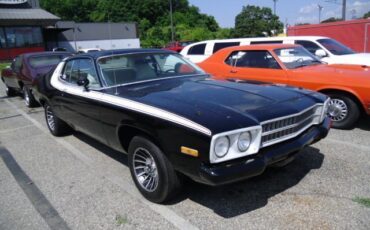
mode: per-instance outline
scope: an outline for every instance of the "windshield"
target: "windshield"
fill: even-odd
[[[331,39],[319,39],[317,41],[333,54],[336,55],[341,55],[354,54],[355,52],[348,47],[335,40]]]
[[[49,66],[56,65],[62,60],[69,55],[48,55],[46,56],[38,56],[30,57],[29,60],[30,65],[34,68],[46,67]]]
[[[160,79],[178,76],[183,76],[197,74],[204,74],[204,72],[197,66],[185,60],[179,54],[159,53],[141,53],[139,54],[132,54],[114,55],[98,59],[98,65],[103,80],[107,86],[112,86],[143,81]]]
[[[290,47],[288,48],[275,49],[274,51],[275,53],[288,69],[293,69],[305,66],[312,65],[321,64],[322,62],[320,61],[308,51],[302,47]]]

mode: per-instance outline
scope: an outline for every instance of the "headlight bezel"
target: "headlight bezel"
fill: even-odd
[[[323,122],[328,113],[329,108],[329,104],[331,99],[329,96],[325,101],[322,108],[322,113],[320,118],[320,122]]]
[[[256,126],[253,126],[236,130],[234,130],[217,134],[212,137],[209,157],[210,163],[218,163],[234,159],[239,158],[257,153],[260,149],[262,136],[262,128],[261,124]],[[216,140],[221,137],[227,137],[229,140],[229,149],[227,153],[223,157],[219,158],[215,153],[214,149]],[[245,132],[250,132],[251,138],[251,142],[247,150],[243,152],[238,149],[238,142],[240,134]]]

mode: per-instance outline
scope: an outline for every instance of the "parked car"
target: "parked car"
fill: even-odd
[[[181,185],[180,175],[184,175],[196,181],[211,185],[219,185],[229,183],[260,174],[270,165],[282,166],[290,162],[301,149],[325,137],[330,129],[330,120],[326,115],[329,100],[325,95],[303,89],[264,84],[252,84],[213,80],[200,69],[175,52],[158,49],[129,49],[108,51],[71,57],[61,62],[54,71],[42,77],[37,86],[38,97],[45,109],[46,123],[51,133],[56,136],[63,135],[72,129],[80,131],[117,150],[128,154],[128,164],[133,179],[139,191],[149,200],[155,202],[162,202],[174,195]]]
[[[192,41],[174,41],[176,42],[171,42],[166,45],[163,49],[171,50],[176,52],[180,52],[184,47],[193,43]]]
[[[101,51],[103,50],[99,48],[83,48],[85,49],[80,49],[76,52],[80,54],[83,53],[81,54],[85,53],[89,53]]]
[[[212,74],[218,78],[225,79],[231,78],[236,79],[244,79],[285,84],[314,90],[326,94],[331,97],[329,112],[331,118],[333,122],[333,127],[340,128],[351,128],[359,118],[361,113],[370,114],[370,68],[356,65],[328,65],[323,63],[313,55],[301,46],[293,45],[271,44],[269,45],[259,45],[228,48],[221,50],[203,62],[198,65],[206,71]]]
[[[329,64],[344,64],[365,65],[370,66],[370,53],[356,53],[349,48],[335,40],[327,37],[313,36],[290,36],[288,37],[274,37],[252,38],[243,38],[231,39],[215,40],[203,41],[186,46],[181,52],[182,55],[195,63],[202,62],[219,50],[228,47],[237,46],[264,44],[296,44],[301,45],[323,61]]]
[[[71,53],[65,52],[37,52],[24,54],[18,56],[12,61],[11,66],[6,68],[2,70],[1,75],[1,80],[5,83],[7,96],[14,96],[17,94],[23,94],[25,102],[28,107],[32,107],[37,105],[32,92],[32,86],[37,75],[41,75],[46,73],[59,63],[63,59],[71,55]]]

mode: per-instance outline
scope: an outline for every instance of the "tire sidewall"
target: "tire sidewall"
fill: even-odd
[[[352,99],[348,97],[343,95],[333,94],[329,95],[331,99],[336,99],[341,100],[346,104],[348,111],[348,113],[346,117],[341,121],[337,121],[331,120],[333,121],[332,126],[333,128],[346,129],[352,128],[358,120],[360,116],[360,111],[357,105]]]
[[[169,180],[168,169],[165,162],[164,156],[161,150],[154,144],[146,138],[142,137],[134,137],[130,144],[128,154],[128,162],[131,174],[136,186],[139,190],[142,195],[149,200],[156,203],[161,203],[167,198],[169,190]],[[155,162],[157,167],[158,179],[158,186],[153,192],[149,192],[144,189],[138,181],[135,174],[133,164],[133,158],[134,152],[139,148],[143,148],[147,150],[152,156]]]

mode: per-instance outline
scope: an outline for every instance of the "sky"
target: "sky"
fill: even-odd
[[[318,23],[319,19],[319,15],[318,4],[324,7],[321,14],[321,20],[324,20],[330,17],[341,17],[342,8],[341,6],[342,0],[277,0],[276,7],[276,12],[280,19],[285,24],[294,25],[298,23]],[[189,0],[190,4],[197,6],[203,14],[204,13],[214,16],[221,27],[234,27],[235,16],[241,12],[243,6],[250,5],[269,7],[273,10],[273,0]],[[366,12],[370,11],[370,0],[347,0],[347,12],[346,18],[351,19],[355,17],[362,17]]]

